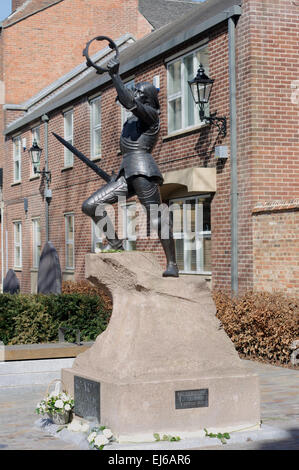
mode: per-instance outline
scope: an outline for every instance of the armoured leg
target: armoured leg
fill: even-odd
[[[115,181],[107,184],[91,195],[82,205],[82,211],[87,215],[91,217],[93,221],[97,224],[105,218],[105,225],[102,227],[105,234],[107,234],[106,238],[109,244],[112,249],[122,249],[122,240],[119,240],[112,223],[104,208],[106,204],[112,204],[118,201],[118,197],[128,197],[128,187],[125,178],[122,176]]]
[[[147,214],[147,233],[149,236],[151,226],[155,229],[159,237],[167,259],[167,266],[166,270],[163,274],[163,277],[178,277],[178,268],[176,262],[175,248],[173,236],[172,224],[172,220],[169,216],[169,212],[167,210],[167,215],[168,219],[166,221],[165,213],[161,213],[161,211],[155,211],[151,212],[151,205],[161,206],[161,199],[159,187],[154,181],[142,176],[135,176],[130,182],[139,199],[141,204],[146,208]],[[164,239],[163,226],[162,226],[165,222],[169,229],[166,237]]]

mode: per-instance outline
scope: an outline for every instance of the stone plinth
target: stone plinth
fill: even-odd
[[[216,309],[205,281],[189,281],[178,278],[162,278],[162,268],[151,253],[133,252],[90,254],[86,256],[86,278],[94,283],[103,285],[111,292],[113,299],[113,312],[108,328],[99,336],[91,348],[77,357],[72,368],[62,370],[62,378],[70,393],[74,394],[74,376],[82,377],[100,384],[99,405],[100,422],[113,430],[120,442],[153,440],[153,433],[174,434],[184,436],[203,435],[203,428],[222,432],[259,426],[260,410],[258,376],[248,372],[242,364],[234,347],[215,316]],[[86,392],[87,403],[90,398]]]

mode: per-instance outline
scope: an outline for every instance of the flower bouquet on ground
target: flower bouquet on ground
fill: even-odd
[[[63,391],[59,391],[57,386],[54,391],[50,393],[47,393],[46,397],[37,404],[36,411],[37,414],[47,415],[50,420],[55,424],[62,425],[69,423],[74,405],[74,400],[67,394]]]
[[[104,426],[100,426],[102,427],[96,427],[92,428],[90,433],[87,438],[89,445],[92,449],[103,450],[104,446],[108,444],[112,441],[114,440],[112,431]]]

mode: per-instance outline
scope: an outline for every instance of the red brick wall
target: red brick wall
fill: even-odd
[[[238,128],[239,228],[239,285],[241,291],[253,288],[253,267],[256,263],[253,258],[253,244],[252,209],[258,201],[285,200],[298,197],[299,192],[298,137],[298,129],[299,107],[291,101],[292,84],[298,77],[299,6],[290,1],[280,0],[243,0],[242,5],[243,13],[238,23],[237,32],[237,78]]]
[[[26,0],[12,0],[12,12],[16,10],[18,8],[24,3],[25,3]]]
[[[254,209],[253,216],[253,273],[254,289],[261,290],[273,291],[278,289],[292,294],[299,293],[299,215],[299,199],[290,202],[279,201],[275,204],[271,203],[267,203]]]
[[[26,100],[83,61],[82,51],[87,41],[98,35],[106,35],[115,39],[128,32],[140,38],[151,31],[151,27],[138,10],[138,0],[96,0],[64,0],[19,22],[5,28],[2,35],[4,43],[4,63],[6,87],[6,103],[20,103]],[[108,44],[104,42],[96,44],[98,48],[104,47]],[[97,51],[91,48],[91,53]]]

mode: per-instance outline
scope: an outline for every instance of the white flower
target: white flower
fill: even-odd
[[[64,407],[66,411],[68,411],[72,408],[71,407],[67,402],[67,405],[66,403]]]
[[[109,429],[107,428],[103,430],[103,435],[108,439],[112,437],[113,435],[112,431]]]
[[[108,439],[103,435],[98,435],[94,440],[94,444],[98,447],[103,446],[101,445],[105,445],[109,443]]]
[[[95,432],[91,432],[93,433],[90,433],[87,439],[89,443],[93,441],[97,435],[97,433]]]
[[[77,432],[81,431],[81,425],[80,421],[74,420],[68,425],[68,430],[75,431],[73,432]]]
[[[54,405],[56,408],[63,408],[64,406],[63,401],[61,400],[57,400]]]
[[[81,431],[83,432],[87,432],[89,429],[89,424],[85,423],[82,423],[82,427]]]

